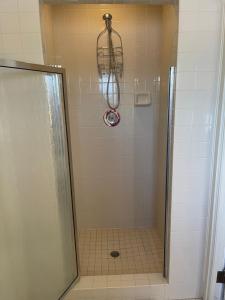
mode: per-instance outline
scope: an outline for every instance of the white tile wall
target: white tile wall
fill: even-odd
[[[12,59],[29,62],[38,63],[43,63],[43,59],[41,37],[40,27],[39,8],[39,4],[37,0],[1,0],[0,3],[0,58]]]
[[[53,6],[50,13],[49,7],[43,7],[42,15],[46,17],[44,21],[47,25],[47,8],[52,17],[55,62],[65,67],[68,75],[69,100],[72,132],[72,147],[75,158],[76,201],[78,224],[79,228],[130,228],[152,226],[156,224],[155,209],[157,200],[155,192],[157,163],[156,159],[157,153],[157,138],[159,97],[155,90],[154,79],[159,77],[160,70],[161,14],[161,7],[113,5],[61,5]],[[106,128],[103,119],[103,114],[108,108],[99,88],[96,60],[96,38],[105,26],[101,16],[108,11],[113,14],[113,26],[122,36],[124,51],[124,75],[121,81],[121,103],[119,110],[121,117],[121,124],[116,128]],[[152,105],[148,107],[134,107],[134,93],[150,93],[152,100]],[[49,29],[47,28],[44,40],[48,64],[51,56],[48,52],[49,35]],[[160,220],[163,228],[164,220]],[[123,210],[126,206],[126,216]]]
[[[172,298],[179,298],[198,297],[202,296],[202,278],[207,216],[207,206],[209,198],[209,182],[210,162],[211,132],[213,125],[213,117],[215,106],[219,43],[220,13],[220,1],[216,0],[204,1],[196,1],[180,0],[180,19],[178,53],[178,66],[176,100],[175,134],[174,147],[173,191],[172,196],[171,251],[170,283],[167,294]],[[185,278],[181,275],[185,273]]]
[[[220,21],[220,6],[222,1],[216,0],[180,0],[180,20],[183,25],[179,33],[178,76],[177,100],[176,107],[175,142],[174,158],[172,212],[171,258],[170,269],[171,267],[170,283],[166,288],[159,286],[154,288],[163,293],[162,297],[155,297],[155,299],[175,299],[194,298],[202,296],[201,280],[200,275],[202,271],[205,232],[206,210],[202,208],[208,203],[208,190],[209,180],[207,175],[210,165],[209,156],[203,159],[196,155],[194,145],[198,146],[202,141],[210,139],[210,135],[213,124],[216,79],[210,86],[201,83],[201,91],[196,83],[193,88],[193,79],[190,75],[196,77],[204,75],[207,83],[209,77],[216,76],[218,59],[219,35],[218,25]],[[0,0],[0,14],[19,12],[18,8],[29,11],[38,8],[38,0]],[[0,41],[6,40],[7,45],[10,57],[17,58],[18,53],[13,53],[17,34],[6,38],[8,34],[1,33]],[[177,143],[189,150],[189,163],[184,167],[186,157],[183,153],[179,160],[176,148]],[[118,298],[123,296],[124,292],[117,289],[111,289],[108,294],[116,294]],[[184,210],[190,206],[190,211],[185,218],[180,217],[180,209]],[[151,291],[140,288],[141,295],[148,298]],[[9,54],[0,42],[1,57]],[[199,15],[198,26],[188,25],[196,18],[196,14]],[[42,61],[42,53],[36,53],[38,59]],[[204,11],[208,12],[208,18],[200,13]],[[186,59],[190,59],[191,65],[187,64]],[[199,102],[199,109],[196,109],[196,102]],[[185,270],[185,277],[181,276],[182,271]],[[207,102],[209,102],[208,108],[204,109]],[[99,291],[95,291],[97,300]],[[19,52],[23,54],[25,59],[27,53]],[[198,212],[201,216],[202,222],[198,217]],[[134,296],[133,289],[129,294]],[[202,162],[201,166],[197,163]],[[184,83],[181,82],[184,77]]]

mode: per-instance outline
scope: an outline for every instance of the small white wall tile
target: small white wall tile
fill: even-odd
[[[197,73],[195,72],[179,72],[177,75],[177,90],[194,90],[196,89],[197,81]],[[179,60],[178,63],[179,65]]]
[[[22,50],[22,45],[21,36],[17,34],[3,34],[2,37],[3,41],[4,53],[8,54],[13,53],[17,53],[21,54]]]
[[[217,77],[217,73],[215,72],[197,72],[197,77],[196,88],[200,90],[212,90],[215,86],[216,79]]]
[[[214,11],[219,12],[221,8],[221,1],[219,0],[198,0],[195,2],[198,2],[198,10],[201,11],[208,11],[212,12]]]
[[[220,0],[188,0],[190,1],[184,0],[180,0],[179,3],[180,11],[195,11],[193,12],[202,11],[208,11],[212,12],[213,11],[217,11],[218,13],[220,6]]]
[[[190,0],[188,1],[184,0],[180,0],[179,3],[179,7],[181,12],[184,11],[197,11],[199,6],[199,1],[197,0]]]
[[[178,52],[186,52],[184,51],[196,53],[200,52],[203,53],[209,51],[206,49],[210,49],[210,51],[218,51],[218,44],[215,44],[211,42],[215,40],[215,37],[217,37],[218,33],[211,31],[210,32],[206,31],[199,32],[197,31],[183,31],[185,32],[180,32],[178,36]],[[179,67],[179,63],[178,61],[178,65]]]
[[[18,11],[18,0],[1,0],[0,3],[0,11],[1,13],[16,12]]]
[[[220,23],[217,21],[220,20],[220,13],[217,11],[211,11],[207,12],[203,11],[200,11],[197,15],[198,22],[197,23],[197,31],[218,31],[220,26]]]
[[[21,30],[24,33],[40,33],[40,17],[38,12],[21,12],[19,15]]]
[[[219,29],[218,19],[220,18],[219,12],[215,11],[199,11],[201,12],[195,11],[190,12],[188,11],[181,11],[180,16],[180,23],[179,30],[180,32],[191,31],[215,31]]]
[[[191,11],[193,12],[185,11],[180,11],[180,19],[179,30],[180,32],[191,31],[195,31],[197,30],[199,25],[198,20],[198,15],[197,11]]]
[[[11,52],[13,53],[3,53],[1,57],[4,59],[15,60],[20,61],[24,61],[23,56],[23,54],[21,53],[15,53]]]
[[[20,58],[16,58],[12,56],[10,59],[15,59],[21,61],[27,62],[30,63],[43,64],[43,57],[39,55],[41,54],[38,52],[32,53],[28,52],[24,52],[19,55],[16,55]]]
[[[41,53],[42,51],[42,46],[41,48],[42,43],[41,42],[41,38],[40,33],[22,33],[21,36],[22,45],[23,49],[24,52],[33,53]]]
[[[209,111],[212,104],[212,98],[213,94],[211,91],[203,90],[177,90],[176,93],[176,108],[179,109],[194,110]]]
[[[19,33],[20,31],[20,27],[18,15],[17,13],[0,13],[0,29],[1,33],[7,34],[14,33]]]
[[[195,140],[205,142],[209,140],[212,128],[211,127],[211,126],[204,127],[200,126],[191,126],[193,127],[185,126],[177,126],[175,129],[175,133],[178,140],[182,140],[195,141]]]
[[[155,273],[151,273],[153,274],[148,274],[149,280],[151,285],[156,285],[165,284],[167,283],[166,279],[161,275],[163,274]]]
[[[198,54],[191,52],[180,52],[178,56],[179,65],[178,66],[178,72],[188,72],[203,71],[207,71],[211,72],[216,70],[216,64],[218,57],[217,53],[213,52],[211,48],[207,49],[206,49],[204,53],[200,52]]]
[[[4,52],[3,38],[3,36],[4,35],[0,34],[0,54],[3,54]]]
[[[194,112],[192,110],[178,109],[176,111],[175,126],[191,126],[193,123]]]
[[[167,298],[165,298],[169,300],[178,299],[190,299],[190,297],[195,299],[197,298],[201,298],[202,296],[199,281],[192,283],[192,281],[191,280],[187,280],[187,282],[183,283],[179,283],[171,284],[169,285],[167,290],[166,291]]]
[[[193,124],[194,126],[198,126],[200,125],[208,127],[208,126],[212,126],[213,124],[213,116],[211,112],[204,111],[202,112],[198,110],[195,110],[193,113]]]
[[[25,12],[30,11],[28,12],[37,11],[38,13],[39,9],[39,0],[17,0],[18,2],[18,7],[20,12]]]

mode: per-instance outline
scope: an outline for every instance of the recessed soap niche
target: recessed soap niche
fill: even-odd
[[[136,107],[140,107],[149,106],[152,104],[151,94],[150,92],[148,93],[139,93],[134,95],[134,104]]]

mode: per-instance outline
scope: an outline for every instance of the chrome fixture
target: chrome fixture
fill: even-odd
[[[172,183],[171,181],[172,177],[172,172],[173,152],[173,148],[174,140],[173,142],[174,132],[174,123],[175,101],[176,77],[176,66],[171,66],[169,70],[168,83],[168,97],[167,101],[168,105],[167,128],[167,140],[166,163],[166,187],[165,191],[166,213],[165,235],[164,237],[165,247],[164,252],[165,250],[164,271],[164,277],[168,277],[169,275],[170,243],[170,231],[169,231],[171,220],[170,218],[171,214],[171,199],[172,189],[171,191]]]
[[[118,125],[120,121],[120,116],[119,111],[118,113],[115,109],[111,109],[107,111],[106,111],[103,117],[105,124],[110,127],[114,127]]]
[[[123,52],[122,41],[121,37],[117,31],[112,28],[112,15],[108,13],[103,15],[103,19],[105,22],[105,28],[99,35],[97,39],[97,64],[99,76],[102,82],[103,86],[106,85],[105,89],[103,88],[107,103],[110,109],[110,111],[105,112],[104,119],[106,125],[111,126],[115,126],[119,123],[120,119],[119,113],[116,111],[120,104],[120,89],[119,76],[121,79],[123,72]]]

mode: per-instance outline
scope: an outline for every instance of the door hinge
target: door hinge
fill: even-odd
[[[217,272],[217,283],[220,283],[225,284],[225,270],[223,271],[221,271]]]

